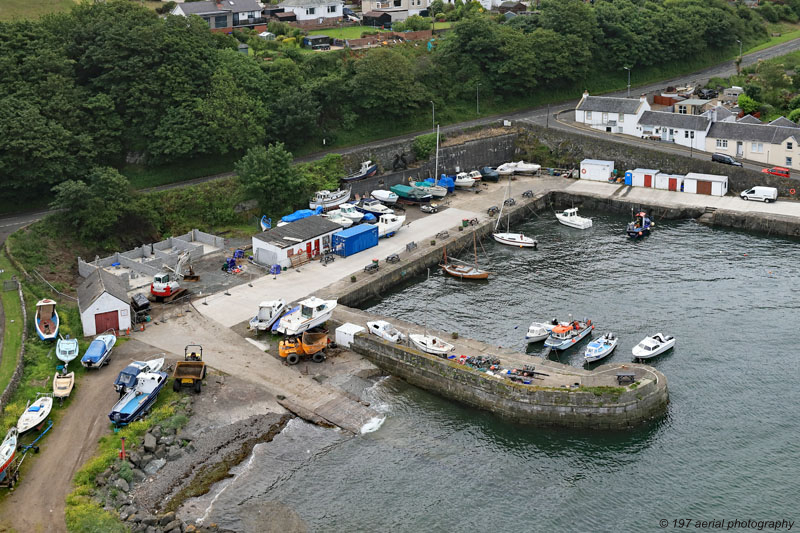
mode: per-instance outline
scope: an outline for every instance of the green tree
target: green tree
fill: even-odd
[[[263,211],[274,216],[282,215],[293,211],[295,207],[306,201],[309,186],[302,172],[292,165],[292,154],[285,150],[282,143],[270,144],[268,148],[261,146],[250,148],[240,161],[236,162],[235,169],[245,192],[249,198],[256,199]]]
[[[750,114],[759,110],[761,104],[745,94],[740,94],[738,98],[738,107],[746,114]]]
[[[379,48],[371,50],[353,65],[354,74],[349,82],[349,90],[353,98],[363,110],[369,113],[379,111],[383,116],[404,117],[414,110],[418,109],[421,102],[429,99],[427,89],[415,79],[413,64],[410,59],[399,50],[394,48]]]
[[[800,118],[800,109],[793,109],[789,114],[787,118],[793,122],[797,123]]]

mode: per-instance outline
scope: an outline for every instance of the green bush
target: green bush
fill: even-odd
[[[431,29],[431,20],[418,15],[414,15],[407,18],[405,21],[393,24],[392,29],[399,32],[408,31],[422,31]]]
[[[436,148],[436,133],[431,133],[418,136],[412,141],[412,150],[415,156],[419,160],[424,160],[429,158],[434,152]]]
[[[776,23],[779,21],[780,17],[778,10],[770,3],[766,3],[757,8],[757,12],[768,22]]]
[[[124,533],[128,530],[122,522],[109,512],[104,510],[99,504],[87,496],[76,496],[74,493],[67,497],[67,505],[65,515],[67,530],[73,533]]]

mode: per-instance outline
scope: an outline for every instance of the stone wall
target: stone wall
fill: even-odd
[[[22,333],[20,350],[17,359],[16,367],[8,384],[2,394],[0,394],[0,412],[2,412],[19,385],[23,372],[23,362],[25,351],[25,345],[27,337],[27,312],[21,284],[18,284],[18,291],[22,312]]]
[[[661,373],[651,370],[656,379],[643,377],[635,389],[625,388],[623,392],[606,389],[591,391],[550,389],[515,383],[508,380],[493,378],[473,368],[427,354],[411,348],[391,343],[360,333],[354,339],[350,349],[364,356],[385,371],[401,378],[412,384],[454,400],[498,414],[515,422],[549,426],[601,429],[620,429],[633,426],[664,414],[669,401],[666,378]]]

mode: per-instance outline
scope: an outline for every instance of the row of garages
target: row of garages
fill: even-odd
[[[724,196],[728,191],[728,176],[697,173],[690,173],[683,175],[663,173],[656,169],[648,169],[638,168],[624,172],[624,184],[631,186],[660,189],[693,194],[701,194],[719,196]],[[609,182],[615,180],[617,176],[613,161],[585,159],[580,163],[580,178],[595,181]]]

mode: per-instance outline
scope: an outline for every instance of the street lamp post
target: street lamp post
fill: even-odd
[[[630,79],[631,73],[631,67],[623,67],[628,73],[627,93],[627,97],[630,98],[630,93],[631,83]]]
[[[737,74],[741,74],[742,51],[742,47],[743,45],[742,40],[737,39],[738,44],[739,43],[740,47],[740,51],[739,56],[736,62],[737,68]]]
[[[480,116],[479,115],[479,89],[481,84],[479,82],[476,87],[476,115]]]
[[[430,101],[432,105],[432,128],[435,132],[435,105],[433,101]]]

